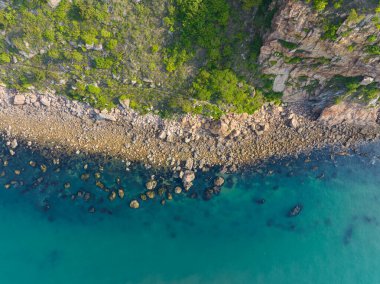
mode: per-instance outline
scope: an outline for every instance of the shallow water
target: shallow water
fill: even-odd
[[[6,173],[0,180],[0,283],[247,283],[380,283],[380,158],[380,144],[367,146],[358,154],[350,156],[335,155],[332,160],[328,152],[314,152],[309,162],[306,157],[273,162],[225,177],[227,181],[220,195],[207,202],[200,198],[192,199],[182,194],[162,206],[159,198],[144,202],[139,210],[131,210],[128,206],[130,200],[143,190],[143,185],[151,173],[136,168],[127,173],[122,162],[105,164],[101,179],[108,188],[119,188],[114,179],[119,176],[127,197],[109,202],[106,193],[95,186],[94,172],[98,171],[97,165],[89,162],[89,171],[82,170],[86,160],[76,158],[57,166],[47,162],[38,154],[18,148],[14,157],[5,156],[7,151],[3,149],[0,171]],[[212,174],[200,174],[194,189],[204,189],[209,185]],[[92,198],[87,202],[79,198],[70,199],[78,190],[91,192]],[[301,214],[295,217],[288,217],[289,210],[297,204],[304,206]],[[80,181],[80,175],[87,171],[92,177],[87,181]],[[86,211],[91,205],[97,209],[93,215]],[[48,170],[43,174],[39,167],[44,162]],[[30,159],[38,162],[35,168],[28,165]],[[7,190],[3,187],[12,181],[16,181]],[[70,189],[63,189],[66,182],[71,184]],[[40,177],[45,177],[41,183],[35,181]],[[16,169],[21,171],[20,175],[13,174]],[[8,166],[3,166],[4,160],[8,160]],[[59,167],[62,171],[54,172]]]

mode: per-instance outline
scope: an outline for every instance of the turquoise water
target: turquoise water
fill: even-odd
[[[0,180],[0,283],[232,283],[380,283],[380,144],[364,148],[359,155],[330,157],[328,152],[315,152],[306,163],[307,157],[271,162],[225,177],[227,181],[220,194],[209,201],[189,198],[183,194],[161,206],[159,198],[144,202],[139,210],[128,209],[129,200],[143,190],[143,184],[152,173],[136,168],[127,173],[123,164],[115,162],[105,163],[101,179],[108,188],[117,188],[115,178],[119,176],[127,197],[110,202],[106,193],[96,187],[93,175],[99,169],[95,163],[89,163],[88,171],[82,170],[87,161],[75,158],[63,162],[58,166],[46,162],[38,154],[19,148],[14,157],[6,156],[7,150],[3,151],[0,169],[5,175]],[[202,190],[209,184],[212,173],[200,175],[194,190]],[[288,218],[288,211],[298,203],[304,207],[299,216]],[[93,195],[87,202],[80,198],[72,199],[78,190],[89,192]],[[81,181],[79,176],[85,172],[91,173],[89,181]],[[47,173],[42,173],[38,166],[43,162],[47,165]],[[38,162],[35,168],[28,165],[29,160]],[[93,214],[87,212],[91,205],[97,209]],[[66,182],[72,183],[70,189],[63,189]],[[20,175],[13,174],[15,169],[22,170]],[[13,180],[9,189],[3,188]],[[45,177],[41,183],[36,180],[40,177]],[[3,166],[4,160],[8,160],[8,166]]]

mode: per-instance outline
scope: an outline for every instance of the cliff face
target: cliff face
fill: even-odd
[[[284,93],[284,102],[297,102],[309,99],[316,101],[322,101],[326,96],[324,89],[331,78],[337,75],[348,77],[363,76],[364,80],[362,84],[368,84],[374,82],[380,82],[380,55],[376,51],[370,50],[371,46],[378,51],[380,35],[380,30],[376,26],[376,14],[368,12],[362,15],[358,13],[358,18],[349,17],[350,9],[343,14],[335,14],[331,12],[318,13],[311,7],[301,1],[280,0],[280,7],[272,22],[272,32],[265,37],[259,60],[264,74],[271,74],[275,76],[273,90]]]

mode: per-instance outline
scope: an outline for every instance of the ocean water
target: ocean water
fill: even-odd
[[[61,161],[60,165],[54,165],[37,153],[19,147],[12,158],[3,146],[0,154],[0,283],[71,283],[283,283],[380,283],[380,144],[370,144],[351,156],[331,155],[331,150],[319,151],[307,156],[267,162],[234,174],[225,175],[226,182],[220,194],[205,202],[201,196],[190,198],[186,194],[176,195],[163,206],[158,198],[143,202],[138,210],[129,209],[129,201],[144,190],[144,183],[154,171],[146,171],[137,166],[127,172],[123,163],[115,161],[104,162],[99,170],[99,164],[82,157],[75,157]],[[101,174],[100,180],[110,189],[124,188],[126,197],[110,202],[106,193],[95,185],[95,171]],[[217,170],[199,175],[193,191],[199,193],[209,185]],[[299,216],[289,217],[288,212],[297,204],[303,206]],[[87,202],[78,196],[77,191],[90,193],[91,197]],[[87,172],[90,176],[89,181],[81,181],[80,176]],[[94,214],[87,211],[91,205],[97,210]],[[44,164],[48,167],[44,174],[39,167]],[[28,164],[31,160],[36,162],[36,168]],[[122,182],[119,186],[115,181],[118,176]],[[65,189],[64,184],[69,182],[71,187]],[[18,176],[14,170],[22,171]],[[163,184],[169,189],[174,186]],[[88,170],[82,169],[88,163]]]

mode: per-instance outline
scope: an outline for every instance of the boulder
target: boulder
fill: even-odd
[[[13,99],[13,104],[16,105],[24,105],[26,100],[25,96],[23,95],[16,95]]]
[[[121,106],[125,109],[129,109],[130,103],[130,99],[126,99],[122,100],[119,99],[119,102]]]
[[[98,120],[102,120],[111,121],[115,122],[116,121],[116,117],[111,114],[104,112],[100,112],[97,117]]]
[[[274,81],[273,86],[273,91],[276,92],[283,92],[285,90],[286,86],[286,81],[288,80],[289,76],[289,71],[284,74],[281,74],[277,75]]]
[[[195,178],[195,174],[194,172],[190,170],[186,170],[183,175],[182,180],[184,184],[187,184],[192,182]]]
[[[61,1],[62,0],[48,0],[48,5],[52,8],[56,8],[59,4]]]
[[[40,103],[45,106],[48,107],[50,107],[51,103],[49,99],[46,97],[42,96],[40,99]]]
[[[191,170],[192,170],[194,163],[193,159],[189,158],[186,160],[185,167],[186,169]]]
[[[298,128],[300,124],[299,123],[296,117],[294,115],[289,121],[289,127],[294,128]]]
[[[223,121],[219,120],[212,122],[210,126],[210,132],[215,135],[218,135],[224,137],[228,136],[231,132],[227,123]]]
[[[364,85],[365,86],[371,84],[374,80],[374,78],[372,77],[367,76],[365,77],[364,77],[362,81],[361,80],[360,85]]]

